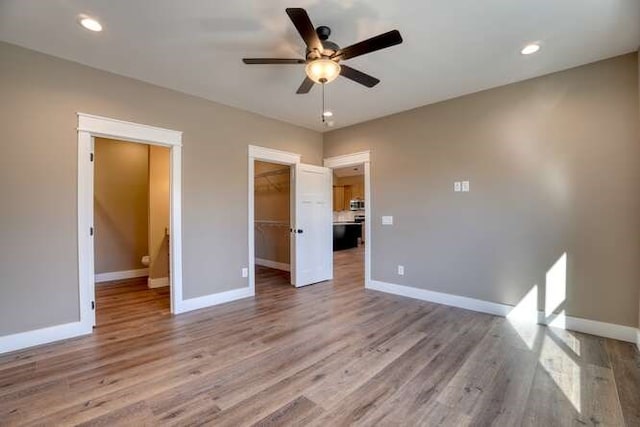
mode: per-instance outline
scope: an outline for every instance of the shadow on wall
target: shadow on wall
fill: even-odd
[[[104,246],[99,248],[105,253],[96,253],[96,273],[104,273],[135,268],[143,268],[144,266],[141,262],[141,258],[144,254],[132,253],[133,256],[122,252],[120,248],[138,248],[141,244],[138,240],[138,233],[131,233],[126,230],[122,230],[119,223],[110,215],[109,210],[105,208],[104,204],[96,197],[94,200],[94,214],[96,218],[96,224],[100,224],[101,227],[96,227],[96,237],[100,237]],[[103,254],[109,254],[108,258]]]
[[[153,271],[150,271],[150,277],[152,273],[154,278],[158,278],[169,277],[170,253],[169,251],[170,247],[170,240],[169,235],[165,232],[164,236],[156,248],[150,255],[153,262]]]

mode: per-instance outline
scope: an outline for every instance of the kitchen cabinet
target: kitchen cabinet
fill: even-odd
[[[339,211],[350,210],[350,203],[351,199],[355,198],[353,194],[353,190],[351,185],[341,185],[333,187],[333,211]]]
[[[365,199],[364,194],[364,185],[360,184],[352,184],[351,186],[350,184],[351,190],[351,198],[354,199],[358,199],[363,200]]]
[[[339,211],[343,210],[345,201],[344,192],[344,186],[334,186],[333,189],[333,210],[335,211]]]
[[[362,238],[362,224],[358,223],[333,223],[333,250],[336,251],[358,247],[358,238]]]

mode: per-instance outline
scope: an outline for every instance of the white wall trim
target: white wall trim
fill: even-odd
[[[178,131],[129,122],[111,118],[99,116],[78,112],[78,131],[88,132],[94,136],[119,139],[129,141],[155,145],[161,145],[182,146],[182,132]]]
[[[209,307],[245,298],[252,297],[255,295],[255,291],[247,287],[245,288],[241,288],[204,296],[184,300],[181,305],[181,312],[185,312]]]
[[[292,166],[301,162],[301,155],[294,153],[263,147],[253,145],[249,145],[248,148],[248,274],[249,288],[254,296],[255,292],[255,227],[254,223],[255,219],[255,193],[254,179],[255,171],[255,160],[263,161]]]
[[[297,164],[301,162],[301,155],[296,153],[288,152],[269,148],[252,145],[249,145],[248,149],[249,151],[249,156],[255,159],[274,163],[290,165],[293,164]]]
[[[162,277],[160,278],[148,278],[147,282],[148,288],[152,289],[157,288],[166,287],[170,285],[169,277]]]
[[[637,329],[636,334],[636,345],[639,352],[640,350],[640,329]]]
[[[142,268],[144,269],[127,270],[121,271],[107,272],[103,273],[95,274],[95,283],[99,283],[117,280],[120,280],[133,278],[144,277],[148,275],[148,268]]]
[[[4,353],[18,350],[38,345],[46,344],[55,341],[86,335],[92,333],[92,327],[82,322],[74,322],[70,323],[43,328],[4,336],[0,336],[0,353]]]
[[[337,156],[324,159],[323,165],[332,169],[357,165],[364,164],[365,200],[365,267],[364,281],[367,288],[371,281],[371,271],[372,267],[371,260],[371,251],[373,238],[371,230],[373,221],[372,212],[373,201],[371,195],[371,170],[370,151],[366,151],[356,153]]]
[[[370,150],[361,152],[337,156],[324,159],[324,166],[331,168],[339,168],[356,165],[368,162],[370,162]]]
[[[413,287],[372,280],[367,287],[369,289],[407,297],[471,310],[505,317],[510,312],[511,307],[507,305],[485,301],[477,299],[438,292],[421,289]]]
[[[270,268],[289,272],[290,270],[290,264],[286,263],[278,262],[270,260],[259,258],[255,258],[255,264],[258,265]]]
[[[480,312],[505,317],[515,308],[510,305],[497,303],[466,297],[416,288],[407,286],[372,280],[366,287],[370,289],[407,297]],[[632,327],[567,316],[565,320],[565,329],[633,343],[637,341],[638,330]],[[547,324],[544,313],[540,312],[538,316],[538,323]]]
[[[94,151],[94,138],[98,136],[154,145],[164,146],[170,149],[170,233],[171,309],[172,313],[182,312],[182,237],[181,202],[181,168],[182,132],[78,112],[78,237],[79,263],[78,267],[80,304],[80,322],[88,328],[95,326],[95,312],[90,306],[95,297],[95,284],[93,236],[88,232],[93,225],[94,186],[93,185],[94,163],[90,161],[90,156]]]

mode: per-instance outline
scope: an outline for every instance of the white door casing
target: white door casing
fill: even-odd
[[[292,169],[293,177],[292,181],[294,186],[291,217],[292,221],[291,244],[291,276],[292,284],[298,287],[333,279],[333,251],[332,204],[332,172],[329,168],[298,163]]]
[[[78,113],[78,226],[79,270],[80,322],[87,334],[95,324],[94,298],[95,292],[93,234],[93,212],[94,194],[93,181],[94,167],[93,158],[95,137],[103,137],[127,141],[167,147],[171,150],[170,199],[170,231],[171,235],[170,246],[170,290],[171,312],[175,314],[183,312],[182,285],[182,242],[181,209],[181,162],[182,132],[82,113]]]

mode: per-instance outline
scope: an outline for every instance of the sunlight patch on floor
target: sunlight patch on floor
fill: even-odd
[[[539,362],[573,406],[580,414],[581,411],[581,368],[568,353],[557,344],[552,338],[545,334],[539,358]]]

